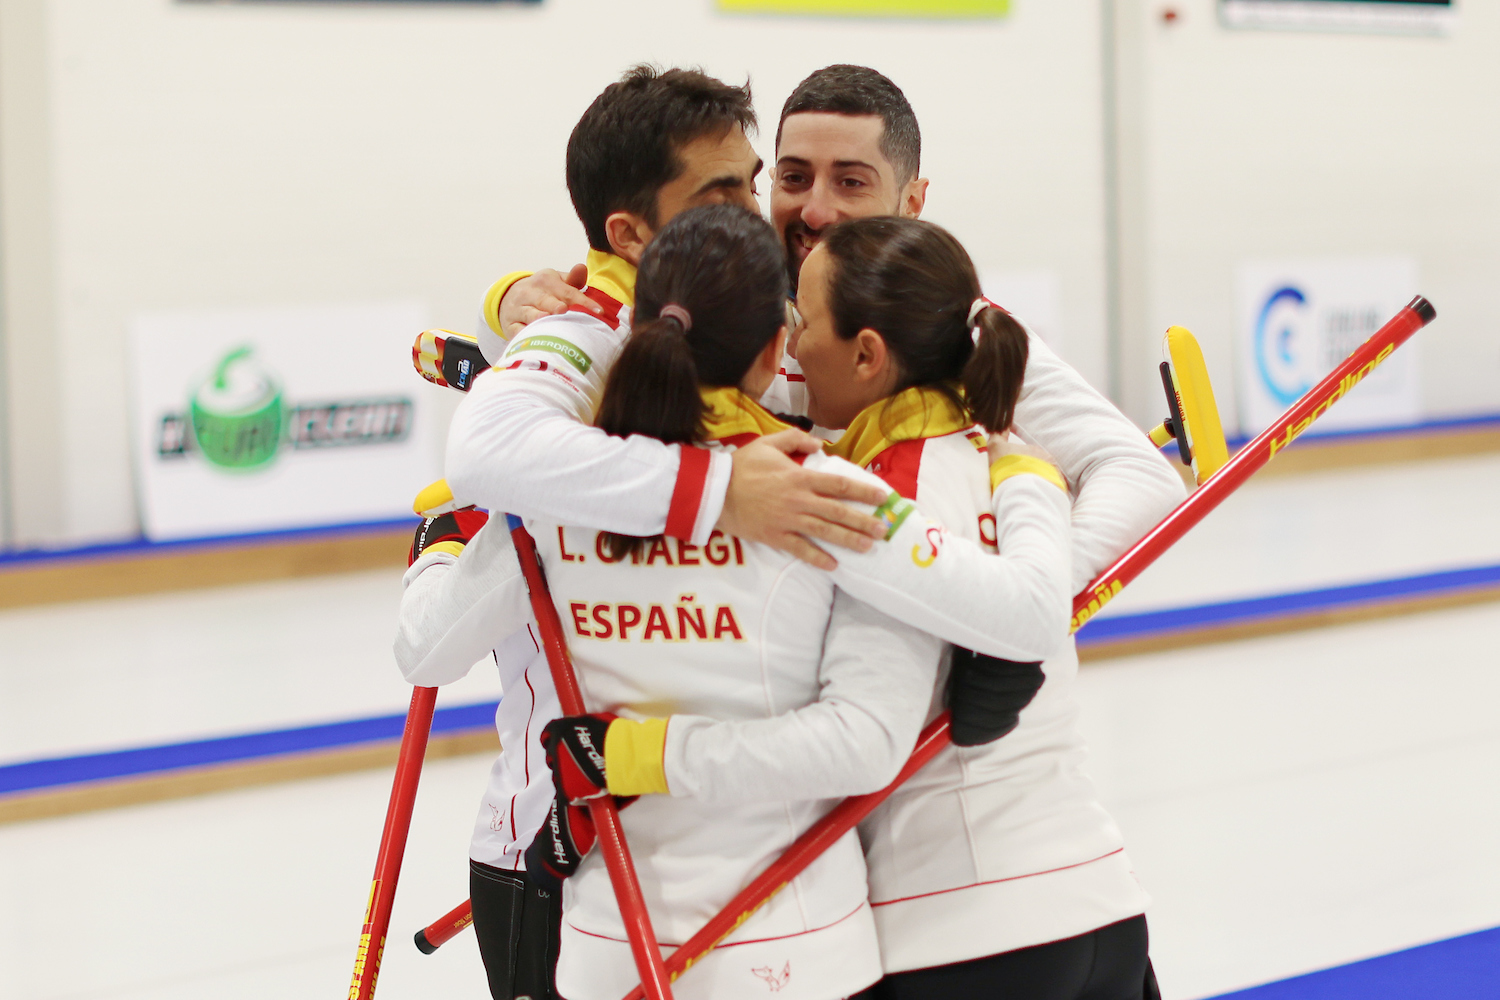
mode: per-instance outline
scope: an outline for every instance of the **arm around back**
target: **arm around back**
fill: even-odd
[[[934,637],[892,619],[846,593],[836,591],[820,668],[820,698],[812,704],[768,719],[722,722],[697,716],[673,715],[667,725],[663,761],[666,783],[672,794],[728,802],[834,798],[874,791],[890,783],[910,755],[930,705],[942,643]]]
[[[1070,591],[1076,594],[1183,500],[1187,492],[1181,478],[1140,429],[1034,335],[1029,340],[1029,356],[1022,393],[1016,409],[1014,430],[1020,437],[1045,449],[1054,459],[1077,495],[1072,510],[1073,564]]]
[[[842,553],[832,578],[841,587],[890,616],[965,648],[1008,660],[1033,661],[1048,659],[1065,643],[1070,615],[1068,494],[1039,476],[1026,474],[1001,482],[991,497],[1001,554],[992,554],[975,542],[951,534],[939,522],[921,513],[914,504],[893,493],[874,515],[889,525],[885,540],[866,553]],[[819,468],[835,467],[866,482],[880,479],[840,459],[824,458]]]

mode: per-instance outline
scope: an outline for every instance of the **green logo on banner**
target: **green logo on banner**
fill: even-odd
[[[589,355],[572,343],[560,338],[546,335],[537,335],[518,341],[506,352],[506,356],[526,351],[547,351],[560,356],[583,374],[587,374],[593,363]]]
[[[252,359],[252,348],[241,347],[228,353],[219,361],[211,375],[192,395],[190,410],[193,433],[200,451],[209,462],[222,468],[247,470],[268,464],[276,455],[281,441],[284,413],[280,387],[269,373]]]

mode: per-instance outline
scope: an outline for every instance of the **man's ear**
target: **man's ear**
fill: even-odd
[[[654,234],[652,227],[641,217],[633,213],[621,211],[613,213],[607,217],[605,224],[606,235],[613,253],[625,259],[634,265],[638,265],[645,247]]]
[[[919,218],[924,206],[929,181],[925,178],[916,178],[906,184],[901,196],[899,208],[899,216],[906,218]]]

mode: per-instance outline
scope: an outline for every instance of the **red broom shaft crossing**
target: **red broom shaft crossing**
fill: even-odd
[[[591,802],[590,807],[601,851],[605,859],[637,968],[641,974],[646,996],[653,1000],[671,1000],[670,984],[613,799],[605,796]],[[556,689],[564,716],[585,715],[586,710],[568,652],[563,628],[545,581],[533,539],[516,518],[510,518],[509,522]]]
[[[374,993],[423,762],[431,726],[437,691],[431,687],[416,687],[413,691],[401,742],[395,775],[349,993],[349,1000],[370,1000]]]
[[[667,958],[666,967],[673,980],[710,951],[782,888],[871,812],[913,774],[949,745],[949,713],[944,712],[923,730],[909,759],[899,774],[888,786],[876,792],[847,798],[794,841],[774,863],[753,880],[701,929]],[[644,994],[638,985],[625,1000],[640,1000]]]
[[[1075,598],[1072,630],[1076,631],[1166,550],[1289,444],[1401,345],[1436,316],[1434,309],[1419,295],[1266,429],[1240,450],[1226,464]]]
[[[1431,305],[1419,296],[1249,444],[1075,598],[1071,631],[1076,632],[1094,613],[1291,441],[1435,315]],[[771,897],[879,805],[912,774],[949,745],[949,715],[945,712],[925,728],[909,761],[892,783],[876,792],[847,799],[807,830],[768,868],[666,960],[666,967],[674,979],[731,933]],[[638,986],[624,1000],[639,1000],[643,993]]]

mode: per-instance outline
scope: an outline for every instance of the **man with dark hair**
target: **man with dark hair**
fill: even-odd
[[[731,86],[695,70],[674,68],[663,71],[641,64],[607,87],[588,108],[572,132],[567,146],[566,175],[569,193],[593,251],[617,253],[635,262],[650,233],[686,207],[724,202],[756,210],[754,179],[763,165],[749,145],[746,133],[757,127],[749,86]]]
[[[902,91],[884,75],[867,67],[838,64],[818,70],[802,81],[784,103],[777,131],[771,218],[785,243],[794,288],[801,264],[827,226],[845,219],[884,215],[918,218],[924,206],[928,181],[919,177],[921,142],[916,116]]]
[[[478,333],[481,349],[493,365],[504,355],[509,366],[520,361],[509,342],[524,323],[575,309],[616,325],[622,303],[629,304],[637,260],[656,229],[682,210],[701,204],[734,203],[758,211],[754,179],[762,166],[744,134],[756,124],[748,86],[732,87],[695,70],[658,70],[645,65],[634,68],[594,100],[568,139],[566,172],[569,192],[591,246],[588,261],[570,274],[577,287],[564,284],[554,273],[513,272],[493,284],[485,296]],[[625,490],[617,511],[644,536],[665,533],[698,542],[717,525],[742,537],[767,543],[825,569],[835,562],[806,537],[864,551],[883,531],[875,520],[856,514],[842,499],[880,501],[847,480],[815,473],[792,463],[780,452],[816,449],[817,441],[791,432],[770,443],[744,449],[730,463],[684,465],[674,482],[664,519],[654,512],[658,498],[648,489]],[[494,463],[479,461],[449,472],[454,489],[470,486],[470,497],[489,497],[486,479],[510,474]],[[559,469],[559,480],[534,483],[537,509],[570,491],[562,484],[569,469]],[[547,298],[536,305],[520,305],[520,322],[500,323],[502,301],[525,301],[536,288]],[[724,490],[733,477],[737,487],[733,501],[726,503]],[[524,282],[523,294],[507,296],[512,286]],[[566,300],[551,299],[551,287],[558,286]],[[567,517],[586,512],[551,510]],[[592,414],[577,409],[578,419],[588,420]],[[600,369],[583,377],[601,380]]]

